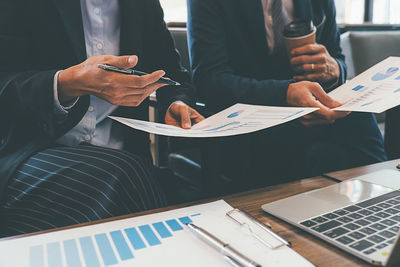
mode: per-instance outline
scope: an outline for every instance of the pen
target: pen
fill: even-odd
[[[272,230],[270,225],[268,225],[268,227],[260,222],[252,216],[246,212],[242,210],[240,210],[243,214],[251,220],[260,227],[269,233],[275,238],[286,245],[286,246],[290,247],[292,246],[291,242],[283,238]]]
[[[190,230],[200,239],[219,252],[224,255],[225,260],[235,267],[239,266],[248,267],[261,267],[261,265],[250,259],[239,252],[233,248],[228,244],[222,241],[204,229],[193,224],[193,223],[186,224]]]
[[[125,74],[130,75],[134,75],[141,76],[148,75],[148,73],[127,68],[121,68],[107,64],[98,64],[98,68],[100,68],[104,70],[109,71]],[[161,77],[158,81],[160,83],[166,84],[169,85],[174,85],[176,86],[181,85],[180,83],[170,79],[170,78],[165,77]]]

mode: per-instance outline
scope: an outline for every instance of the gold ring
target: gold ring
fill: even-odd
[[[314,70],[314,64],[311,64],[311,70]]]

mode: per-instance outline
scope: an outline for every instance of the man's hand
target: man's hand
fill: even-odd
[[[167,124],[183,128],[184,129],[190,129],[193,125],[198,123],[205,119],[205,118],[196,111],[181,101],[177,101],[173,103],[172,103],[168,109],[165,118],[166,125]]]
[[[160,70],[148,75],[143,76],[127,75],[119,73],[111,72],[98,68],[98,64],[108,64],[123,68],[132,68],[137,65],[138,59],[136,56],[95,56],[88,59],[80,64],[61,71],[58,78],[58,90],[60,102],[65,103],[77,97],[87,95],[94,95],[105,100],[114,105],[123,106],[138,106],[152,93],[164,85],[156,82],[165,74],[165,72]]]
[[[318,44],[311,44],[296,48],[291,51],[291,58],[290,62],[295,73],[294,79],[298,81],[313,81],[327,83],[331,83],[335,82],[339,79],[340,75],[340,71],[339,66],[336,60],[330,55],[325,46]]]
[[[317,83],[304,81],[290,84],[287,93],[287,102],[290,106],[301,107],[316,107],[320,109],[315,112],[305,116],[301,119],[301,123],[306,126],[315,125],[327,124],[331,124],[335,122],[335,120],[342,118],[351,113],[349,112],[335,111],[331,109],[341,106],[341,103],[334,100],[329,96],[325,92],[321,86]]]

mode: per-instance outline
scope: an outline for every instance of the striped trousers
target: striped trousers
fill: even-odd
[[[33,232],[97,220],[160,207],[165,204],[165,198],[153,176],[154,171],[152,165],[139,156],[123,151],[87,145],[81,145],[76,147],[56,147],[47,149],[38,153],[27,160],[18,170],[6,189],[6,200],[0,209],[1,215],[0,217],[8,236]]]

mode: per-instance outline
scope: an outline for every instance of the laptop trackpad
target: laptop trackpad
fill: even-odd
[[[346,181],[320,189],[293,196],[285,199],[266,204],[262,206],[263,210],[276,216],[294,223],[329,212],[342,207],[347,206],[374,197],[393,191],[394,190],[380,185],[374,184],[361,180],[355,179]]]

